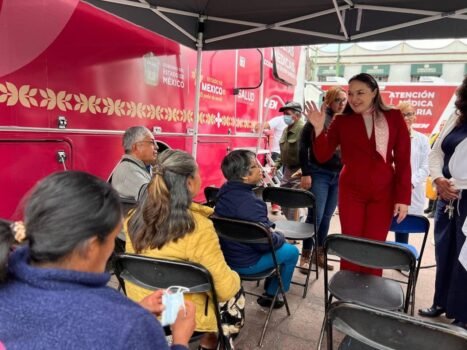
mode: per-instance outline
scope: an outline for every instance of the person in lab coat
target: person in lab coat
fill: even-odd
[[[429,138],[418,131],[413,130],[413,124],[416,119],[415,109],[413,107],[410,101],[399,102],[398,107],[401,111],[410,133],[411,143],[411,168],[412,172],[411,179],[412,186],[411,201],[408,211],[408,214],[423,215],[425,200],[425,188],[424,183],[429,174],[428,163],[428,155],[430,151]],[[396,232],[395,237],[397,242],[402,243],[408,243],[408,234]]]

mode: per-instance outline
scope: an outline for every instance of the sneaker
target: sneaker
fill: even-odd
[[[279,214],[281,209],[279,205],[274,203],[271,206],[271,210],[272,214],[277,215]]]
[[[427,214],[427,218],[434,218],[434,211],[432,211]]]
[[[259,297],[257,300],[257,302],[260,306],[265,307],[270,307],[272,303],[273,297],[263,292],[263,296]],[[278,309],[283,307],[285,303],[284,302],[282,295],[278,295],[276,299],[275,303],[273,307],[274,309]]]

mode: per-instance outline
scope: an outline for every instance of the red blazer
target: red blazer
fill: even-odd
[[[368,138],[364,121],[360,114],[342,115],[337,115],[326,132],[322,132],[314,141],[316,159],[320,162],[324,162],[331,158],[337,146],[341,147],[342,161],[344,165],[340,178],[341,190],[351,189],[367,197],[371,197],[371,193],[382,191],[393,191],[394,197],[394,203],[400,203],[410,205],[411,197],[410,134],[400,111],[395,108],[383,113],[387,120],[389,131],[389,136],[386,160],[377,152],[373,130],[371,138]]]

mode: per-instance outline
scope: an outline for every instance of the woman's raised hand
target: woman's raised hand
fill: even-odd
[[[314,101],[309,101],[305,102],[305,114],[308,120],[313,126],[315,130],[315,135],[317,136],[321,133],[324,128],[325,118],[325,104],[322,105],[320,110],[317,106]]]

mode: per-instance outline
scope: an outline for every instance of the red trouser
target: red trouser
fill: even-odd
[[[393,193],[389,190],[383,191],[377,191],[380,193],[372,193],[371,189],[360,193],[345,185],[341,184],[339,190],[339,211],[342,233],[353,236],[376,240],[385,241],[390,227],[394,209]],[[341,270],[348,270],[381,276],[383,272],[379,269],[372,269],[356,265],[342,259],[341,264]]]

